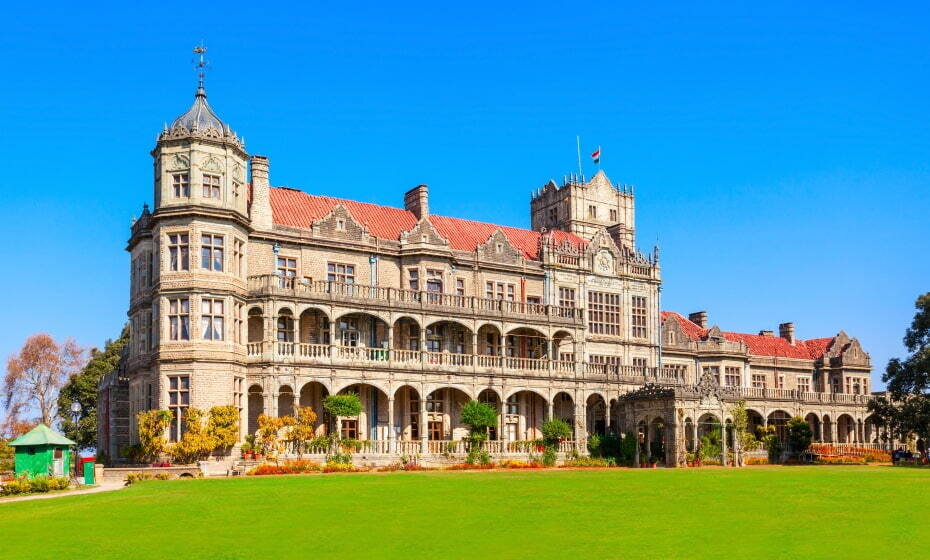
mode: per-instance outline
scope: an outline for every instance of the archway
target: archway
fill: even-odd
[[[524,390],[515,393],[508,398],[505,404],[505,433],[507,441],[520,441],[542,439],[541,425],[546,421],[548,404],[545,398],[539,394],[528,390]]]
[[[808,413],[805,417],[805,419],[809,425],[812,432],[813,441],[822,441],[821,423],[819,417],[814,413]]]
[[[396,438],[399,442],[419,442],[421,435],[420,401],[419,392],[413,387],[406,385],[396,389],[394,393],[394,426]],[[402,454],[419,453],[421,449],[415,445],[401,445],[397,452]]]
[[[444,387],[435,390],[428,394],[426,401],[426,432],[428,441],[458,441],[469,436],[469,428],[461,423],[461,409],[470,399],[466,393],[459,389],[448,387]],[[431,449],[431,452],[441,452],[444,450],[435,450]]]
[[[553,397],[552,410],[552,414],[553,418],[561,419],[567,423],[572,427],[573,439],[575,436],[575,424],[574,420],[575,414],[575,405],[573,399],[569,393],[563,391],[558,393]]]
[[[615,435],[620,435],[622,427],[622,408],[619,401],[616,399],[611,399],[609,406],[609,426],[608,428],[609,432]]]
[[[649,455],[655,458],[660,462],[665,463],[666,447],[666,424],[664,418],[660,417],[656,417],[650,422],[648,438],[649,438]]]
[[[535,329],[524,327],[510,330],[505,337],[505,355],[509,358],[542,359],[548,357],[548,341],[543,333]]]
[[[787,423],[791,416],[786,412],[782,410],[776,410],[769,414],[767,421],[768,426],[774,426],[776,435],[781,443],[785,443],[787,440]]]
[[[470,365],[470,356],[472,352],[472,331],[464,326],[454,321],[443,320],[430,323],[425,330],[425,349],[427,353],[428,363],[453,365],[457,366]]]
[[[294,412],[294,391],[290,385],[284,385],[278,389],[277,408],[277,417],[293,416]]]
[[[853,443],[855,440],[855,420],[848,414],[841,414],[837,420],[837,439],[838,443]]]
[[[711,413],[706,413],[699,418],[697,427],[698,437],[697,447],[696,448],[702,459],[718,460],[722,452],[723,425],[718,417]]]
[[[567,331],[558,331],[553,335],[552,344],[553,349],[552,358],[559,363],[558,369],[564,369],[569,368],[574,363],[576,354],[576,346],[575,341],[571,333]]]
[[[357,394],[361,405],[361,411],[357,418],[340,418],[339,432],[342,438],[362,440],[387,440],[388,426],[388,408],[387,395],[375,386],[367,384],[360,383],[351,385],[340,390],[339,394]]]
[[[299,407],[311,407],[318,416],[314,425],[314,430],[317,436],[324,435],[328,432],[328,427],[331,423],[331,419],[323,406],[323,400],[328,396],[329,392],[322,383],[314,381],[307,383],[301,388],[299,398]]]
[[[264,341],[264,316],[261,308],[257,307],[253,307],[248,310],[247,327],[247,339],[249,343],[258,343]]]
[[[487,388],[481,391],[478,396],[477,400],[493,408],[497,413],[497,421],[495,425],[489,428],[488,438],[491,442],[500,439],[501,429],[500,429],[502,406],[499,394],[495,390]]]
[[[344,314],[334,321],[332,327],[332,336],[339,348],[339,357],[344,359],[357,360],[387,360],[388,336],[388,325],[378,317],[369,314],[355,312]]]
[[[264,399],[262,387],[259,385],[251,385],[248,390],[248,399],[247,403],[248,409],[248,433],[254,435],[258,429],[258,416],[264,413]]]
[[[306,344],[317,345],[330,345],[331,341],[331,327],[329,319],[327,315],[318,309],[310,308],[303,311],[299,317],[299,342]]]
[[[757,439],[760,439],[760,428],[765,425],[765,421],[762,415],[758,412],[751,409],[747,409],[747,432]]]
[[[586,403],[586,427],[588,435],[604,435],[607,431],[607,408],[604,399],[601,395],[595,393],[588,397]]]

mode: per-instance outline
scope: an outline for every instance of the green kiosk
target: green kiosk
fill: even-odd
[[[20,476],[25,475],[29,478],[46,475],[59,477],[68,476],[72,450],[76,443],[60,434],[55,432],[44,424],[40,424],[28,432],[13,441],[8,445],[15,448],[15,475]]]

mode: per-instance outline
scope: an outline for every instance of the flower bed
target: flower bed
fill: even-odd
[[[749,457],[744,460],[744,464],[749,465],[769,465],[768,457]]]
[[[861,465],[867,462],[864,457],[842,456],[820,456],[814,461],[818,464],[840,465],[844,464]]]
[[[850,446],[836,447],[826,444],[815,444],[810,445],[810,451],[815,454],[820,455],[850,457],[861,457],[867,462],[891,462],[891,454],[885,451],[868,448]]]
[[[319,463],[311,461],[301,460],[296,461],[287,461],[277,465],[267,464],[261,465],[252,469],[248,474],[258,476],[269,475],[299,474],[320,471],[321,467]]]
[[[526,461],[511,459],[505,459],[496,464],[497,468],[512,469],[540,469],[545,467],[542,464],[536,461]]]
[[[444,470],[456,471],[467,470],[485,470],[494,469],[494,463],[483,464],[479,464],[457,463],[459,464],[448,465]]]
[[[587,457],[578,457],[567,460],[559,468],[603,468],[616,466],[616,463],[611,459]]]

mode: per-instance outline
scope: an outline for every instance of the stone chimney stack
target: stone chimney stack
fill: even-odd
[[[411,212],[420,220],[429,216],[428,197],[428,185],[418,185],[404,194],[404,205],[405,209]]]
[[[795,345],[795,330],[793,322],[787,322],[779,325],[779,336],[782,338],[787,340],[790,344]]]
[[[772,330],[760,330],[759,332],[759,336],[769,337],[773,337],[774,339],[774,331]]]
[[[697,312],[689,313],[688,319],[699,326],[703,329],[707,329],[708,319],[708,315],[706,311],[701,311]]]
[[[253,155],[251,159],[252,199],[250,218],[253,227],[258,230],[271,230],[273,221],[270,201],[269,162],[267,156]]]

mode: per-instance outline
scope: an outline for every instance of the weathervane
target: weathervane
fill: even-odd
[[[203,44],[201,40],[201,44],[193,48],[193,53],[199,56],[199,60],[195,60],[195,66],[198,70],[199,82],[199,89],[203,90],[204,86],[205,71],[209,66],[209,62],[204,56],[208,49]]]

